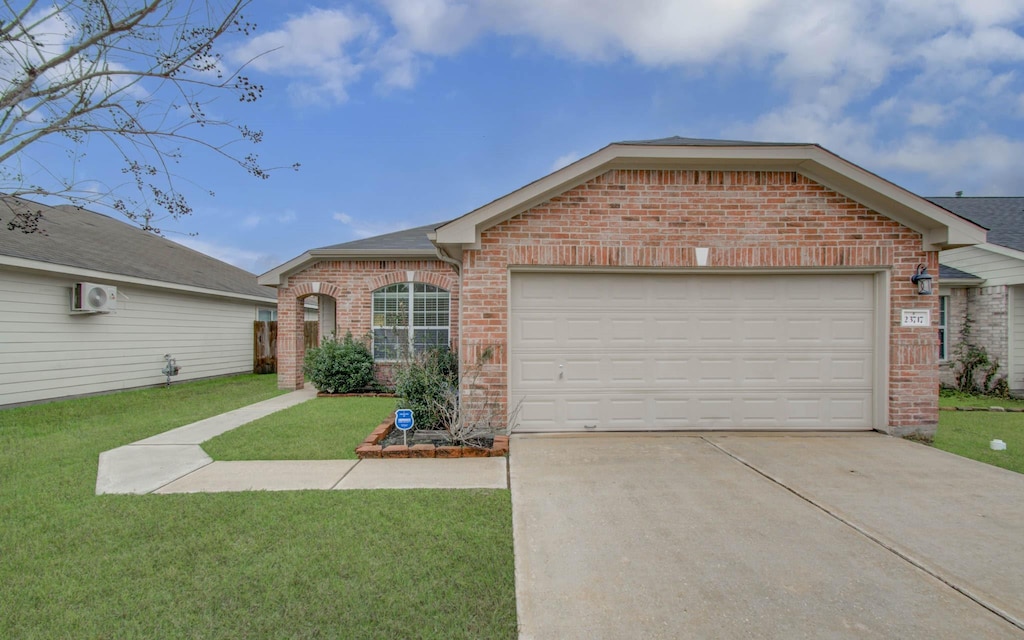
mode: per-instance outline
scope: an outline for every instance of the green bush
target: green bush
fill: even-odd
[[[341,342],[332,337],[324,338],[320,346],[307,350],[303,371],[319,391],[327,393],[349,393],[367,388],[374,383],[373,370],[374,363],[372,353],[364,342],[355,340],[349,331]]]
[[[429,350],[396,367],[394,377],[399,409],[413,409],[416,429],[447,429],[452,415],[451,411],[445,411],[445,399],[450,398],[457,398],[459,380],[458,375],[458,357],[456,352],[444,348]]]

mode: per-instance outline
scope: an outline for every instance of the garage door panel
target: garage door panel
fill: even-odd
[[[724,356],[704,353],[666,357],[659,352],[639,357],[634,352],[621,353],[589,356],[552,356],[524,353],[512,364],[512,377],[518,381],[518,388],[531,391],[549,389],[554,385],[562,392],[569,392],[621,387],[650,392],[678,392],[690,386],[703,390],[712,390],[720,388],[763,389],[781,393],[796,386],[808,389],[839,387],[860,390],[871,390],[872,353],[821,353],[809,352],[798,355],[778,352],[751,356],[741,353]]]
[[[875,315],[873,278],[869,275],[812,276],[796,275],[660,276],[637,274],[523,274],[512,276],[511,353],[512,399],[536,398],[528,420],[521,414],[522,431],[576,430],[597,425],[597,429],[866,429],[872,426]]]
[[[584,319],[574,318],[567,318],[563,325],[565,330],[564,335],[568,344],[581,346],[589,344],[595,346],[603,343],[602,320],[595,318]]]
[[[682,319],[673,317],[665,318],[655,317],[651,323],[653,329],[649,335],[655,343],[667,347],[675,347],[691,343],[692,339],[690,323],[687,319]]]
[[[651,339],[647,321],[643,319],[629,318],[628,319],[612,317],[608,319],[610,340],[617,346],[627,346],[631,344],[638,346],[649,342]]]

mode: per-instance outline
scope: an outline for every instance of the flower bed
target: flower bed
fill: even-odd
[[[381,444],[395,429],[395,419],[393,415],[374,429],[371,434],[354,450],[360,459],[377,458],[450,458],[473,457],[494,457],[508,455],[508,436],[495,436],[490,448],[419,443],[410,445],[393,444],[385,446]]]

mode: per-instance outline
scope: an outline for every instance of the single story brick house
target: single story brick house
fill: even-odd
[[[964,321],[969,317],[972,323],[970,340],[986,349],[989,355],[1001,365],[996,376],[1006,376],[1009,389],[1024,394],[1024,197],[951,197],[929,199],[933,202],[988,229],[986,241],[977,245],[940,251],[940,361],[946,361],[954,357]],[[952,385],[955,372],[944,365],[941,369],[942,383]]]
[[[309,251],[261,276],[259,283],[278,288],[280,386],[301,388],[302,300],[319,295],[322,312],[341,334],[372,335],[375,356],[385,364],[407,345],[416,350],[444,342],[459,350],[462,367],[481,367],[472,387],[462,389],[467,408],[485,395],[518,410],[517,432],[741,429],[746,430],[876,430],[897,434],[933,431],[937,422],[939,297],[920,294],[912,277],[924,270],[938,278],[938,251],[985,243],[986,230],[815,145],[672,138],[615,143],[452,221]],[[493,357],[476,366],[484,351]]]

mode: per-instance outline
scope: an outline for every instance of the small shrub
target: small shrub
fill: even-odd
[[[373,356],[365,343],[354,339],[349,331],[341,342],[333,337],[324,338],[320,346],[307,350],[303,371],[319,391],[326,393],[349,393],[367,388],[373,384]]]
[[[970,316],[966,316],[960,331],[960,340],[953,351],[953,357],[947,365],[954,369],[955,382],[954,389],[962,393],[972,395],[989,395],[1008,398],[1009,392],[1006,376],[997,377],[1000,366],[998,361],[991,359],[985,347],[974,343],[971,339],[972,320]],[[981,380],[976,379],[980,374]]]
[[[396,367],[394,379],[399,409],[413,409],[416,429],[446,429],[450,426],[446,419],[446,413],[438,408],[436,399],[449,397],[453,395],[457,398],[459,381],[457,352],[443,348],[429,350]]]

